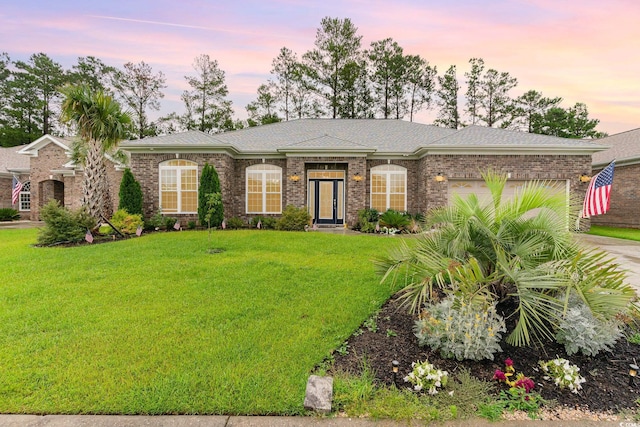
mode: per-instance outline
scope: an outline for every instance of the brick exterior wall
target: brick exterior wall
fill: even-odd
[[[19,211],[19,208],[19,202],[12,206],[12,187],[13,181],[12,177],[0,177],[0,208],[12,208],[18,210],[20,214],[20,220],[30,220],[30,211]],[[25,174],[18,174],[18,178],[23,184],[30,180],[29,175]]]
[[[75,210],[81,208],[83,174],[82,170],[76,170],[74,175],[53,174],[51,170],[61,170],[66,163],[70,160],[67,156],[64,149],[55,144],[48,144],[38,150],[38,157],[30,157],[31,203],[30,219],[34,221],[40,220],[39,209],[52,199],[60,200],[67,208]],[[107,178],[109,182],[109,189],[114,211],[117,209],[119,188],[123,172],[115,169],[114,163],[109,160],[105,160],[107,169]]]
[[[640,228],[640,214],[638,214],[640,207],[640,165],[620,166],[616,165],[614,172],[614,179],[610,195],[610,210],[605,214],[592,217],[591,220],[592,224],[606,226],[630,228]],[[593,175],[599,172],[601,170],[594,170]],[[583,188],[586,192],[586,183]]]
[[[141,185],[144,199],[143,204],[144,217],[148,218],[154,215],[159,209],[159,164],[168,160],[176,159],[176,154],[168,153],[147,153],[143,154],[133,153],[131,157],[130,167],[135,178]],[[232,158],[225,154],[186,153],[180,154],[178,158],[195,162],[198,166],[198,180],[201,174],[204,164],[208,163],[214,165],[220,180],[224,210],[226,218],[233,217],[237,182],[235,178],[235,164]],[[173,214],[169,215],[178,218],[183,224],[187,221],[197,221],[197,214]]]
[[[587,188],[578,180],[579,174],[591,171],[591,156],[587,155],[576,156],[560,155],[433,155],[422,158],[419,170],[418,194],[424,195],[419,202],[418,211],[425,212],[431,208],[447,205],[448,186],[446,181],[442,183],[437,182],[433,179],[439,172],[449,179],[481,179],[481,172],[489,168],[501,173],[510,174],[512,179],[521,180],[547,179],[554,180],[570,180],[570,193],[574,195],[582,194]],[[588,221],[582,220],[580,229],[588,228]]]
[[[402,166],[407,169],[407,210],[412,213],[425,213],[429,208],[447,205],[448,184],[435,182],[434,178],[439,172],[451,179],[481,179],[481,172],[490,167],[499,172],[510,173],[512,179],[524,180],[539,179],[570,180],[570,191],[575,194],[581,193],[587,189],[578,179],[579,174],[591,171],[591,156],[545,155],[431,155],[418,160],[391,159],[390,164]],[[345,204],[345,220],[348,225],[356,223],[358,210],[370,206],[370,169],[390,162],[384,159],[367,160],[363,157],[289,157],[285,159],[265,159],[264,163],[282,167],[282,208],[289,204],[299,207],[307,207],[307,170],[315,169],[344,170],[346,175],[345,184],[346,197]],[[249,222],[253,215],[246,215],[246,168],[253,165],[263,163],[262,159],[233,159],[225,154],[180,154],[180,158],[196,162],[199,168],[198,177],[205,162],[215,165],[220,178],[226,218],[237,217]],[[131,168],[136,178],[141,184],[144,195],[145,216],[149,217],[157,211],[159,202],[158,164],[166,160],[176,159],[175,154],[135,153],[131,157]],[[301,177],[296,183],[287,178],[294,174]],[[357,173],[364,177],[360,182],[351,179]],[[194,219],[179,215],[174,216],[187,220]]]

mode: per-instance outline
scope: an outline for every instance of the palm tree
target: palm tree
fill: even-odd
[[[403,283],[403,296],[406,304],[416,313],[424,304],[444,293],[462,294],[467,298],[510,303],[506,307],[513,307],[507,315],[516,317],[517,321],[507,340],[512,345],[528,345],[532,337],[550,337],[566,309],[570,293],[579,296],[597,317],[609,318],[625,310],[635,294],[632,288],[623,284],[624,274],[601,251],[587,251],[577,243],[567,228],[568,205],[564,194],[548,191],[546,183],[534,182],[525,184],[511,200],[503,200],[502,195],[507,178],[490,171],[482,175],[491,195],[491,203],[483,203],[475,194],[464,198],[455,195],[450,205],[431,211],[427,218],[427,225],[435,228],[412,242],[405,242],[393,252],[376,261],[380,272],[394,283]]]
[[[105,94],[101,91],[94,92],[87,86],[77,86],[67,85],[60,90],[66,97],[62,104],[62,113],[61,118],[63,122],[70,122],[76,125],[81,143],[86,152],[84,159],[84,174],[82,190],[82,203],[87,209],[89,214],[98,221],[110,217],[113,209],[109,192],[104,154],[116,147],[119,141],[125,137],[131,118],[111,96]]]

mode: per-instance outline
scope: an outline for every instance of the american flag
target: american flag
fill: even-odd
[[[139,225],[136,230],[136,234],[139,238],[141,235],[143,230],[142,226]]]
[[[18,201],[20,193],[21,189],[22,190],[23,185],[14,175],[12,182],[12,205],[15,205]]]
[[[89,243],[93,243],[94,239],[90,230],[87,230],[87,232],[85,236],[85,240]]]
[[[610,194],[613,181],[615,161],[612,161],[609,165],[596,175],[592,177],[587,190],[583,204],[583,209],[582,218],[588,218],[591,216],[603,214],[609,210],[610,204]]]
[[[226,222],[223,218],[223,220],[221,224],[222,229],[225,230],[226,228]]]
[[[179,221],[176,221],[173,227],[176,231],[177,231],[181,230],[181,226]]]
[[[260,229],[261,229],[262,225],[261,220],[259,220],[257,224],[257,228]]]

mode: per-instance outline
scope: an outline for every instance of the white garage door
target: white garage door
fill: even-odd
[[[450,203],[453,199],[453,194],[457,194],[464,198],[471,194],[476,194],[482,203],[491,203],[490,193],[484,181],[478,180],[452,180],[448,180],[448,199]],[[507,200],[513,197],[518,189],[524,185],[527,181],[517,180],[508,180],[503,191],[502,200]],[[566,187],[567,183],[563,180],[548,181],[549,187],[554,191],[567,193]]]

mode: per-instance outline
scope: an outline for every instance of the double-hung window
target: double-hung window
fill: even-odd
[[[379,211],[383,212],[389,209],[400,211],[406,211],[407,190],[407,172],[406,168],[395,165],[388,164],[371,168],[370,207]]]
[[[196,163],[191,161],[180,159],[176,159],[163,162],[159,165],[160,197],[160,206],[162,213],[196,213],[198,205],[198,187],[197,176],[198,168]]]
[[[282,169],[278,166],[266,164],[257,164],[246,168],[246,212],[249,214],[279,214],[282,210]]]

